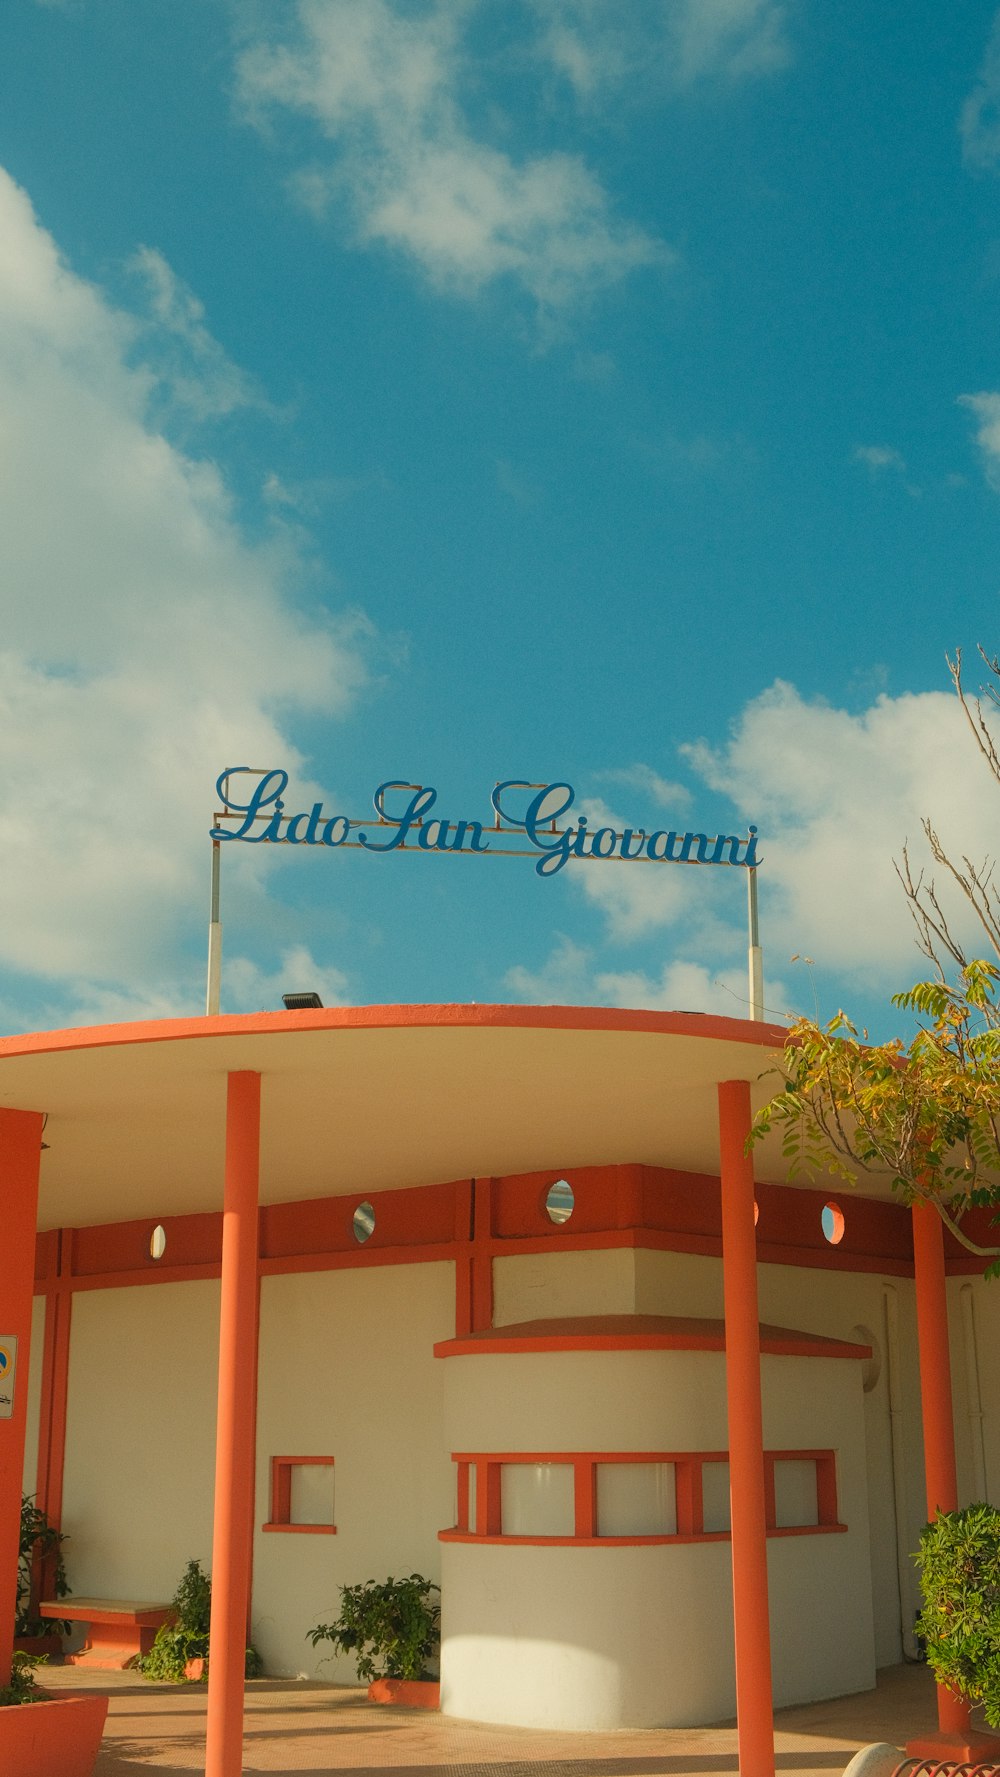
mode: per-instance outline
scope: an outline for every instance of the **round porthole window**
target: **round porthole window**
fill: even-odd
[[[575,1203],[575,1196],[572,1186],[564,1179],[559,1179],[549,1187],[545,1200],[545,1210],[549,1220],[558,1225],[565,1224],[573,1214]]]
[[[821,1225],[823,1234],[828,1243],[835,1246],[842,1241],[845,1230],[845,1220],[843,1212],[837,1204],[831,1201],[825,1204],[821,1213]]]
[[[166,1232],[162,1225],[157,1225],[153,1230],[150,1238],[149,1247],[150,1257],[155,1261],[162,1259],[166,1249]]]
[[[353,1216],[353,1232],[355,1240],[360,1244],[366,1242],[374,1232],[376,1220],[374,1208],[370,1201],[365,1200],[358,1205]]]

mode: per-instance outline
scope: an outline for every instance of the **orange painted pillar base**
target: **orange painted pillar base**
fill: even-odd
[[[958,1501],[943,1235],[943,1223],[933,1204],[917,1203],[912,1210],[920,1378],[928,1520],[956,1509]],[[937,1687],[938,1731],[907,1742],[908,1757],[960,1762],[1000,1760],[1000,1740],[971,1728],[971,1704],[942,1686]]]
[[[719,1085],[720,1159],[727,1396],[729,1436],[732,1554],[738,1745],[740,1777],[775,1777],[769,1612],[753,1169],[745,1148],[751,1120],[749,1083],[737,1080]]]

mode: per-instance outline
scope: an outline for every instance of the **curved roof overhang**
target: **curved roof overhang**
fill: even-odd
[[[39,1227],[74,1226],[219,1208],[222,1194],[226,1075],[233,1070],[256,1070],[263,1078],[261,1198],[266,1203],[411,1187],[456,1178],[629,1162],[718,1174],[717,1083],[729,1079],[747,1079],[755,1107],[765,1101],[785,1031],[778,1026],[704,1015],[601,1008],[449,1005],[345,1008],[196,1018],[43,1033],[0,1039],[0,1105],[47,1112]],[[777,1142],[760,1149],[758,1176],[782,1182],[787,1174]]]

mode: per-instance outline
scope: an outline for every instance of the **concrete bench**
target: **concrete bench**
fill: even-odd
[[[158,1628],[172,1617],[171,1605],[129,1600],[73,1597],[66,1599],[42,1601],[38,1608],[41,1617],[49,1620],[83,1622],[90,1626],[82,1650],[66,1656],[66,1663],[98,1670],[118,1670],[124,1668],[135,1656],[149,1651]]]

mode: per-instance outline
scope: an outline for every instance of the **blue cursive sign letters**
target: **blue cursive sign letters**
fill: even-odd
[[[309,809],[286,815],[284,798],[289,782],[287,771],[232,767],[221,773],[216,786],[223,808],[209,834],[213,840],[337,847],[345,844],[380,853],[411,850],[519,855],[514,841],[526,841],[540,877],[555,877],[572,858],[755,867],[759,866],[757,827],[750,825],[745,838],[732,834],[709,835],[701,832],[602,827],[592,830],[584,814],[561,827],[576,802],[571,785],[559,781],[540,787],[510,779],[496,786],[491,798],[496,820],[492,828],[474,820],[451,821],[430,812],[438,802],[436,789],[387,779],[374,793],[375,821],[357,821],[340,814],[327,816],[319,801]],[[256,778],[247,802],[235,798],[230,779],[243,775]],[[520,815],[503,806],[510,791],[533,791]],[[386,813],[385,796],[401,792],[408,798],[396,815]]]

